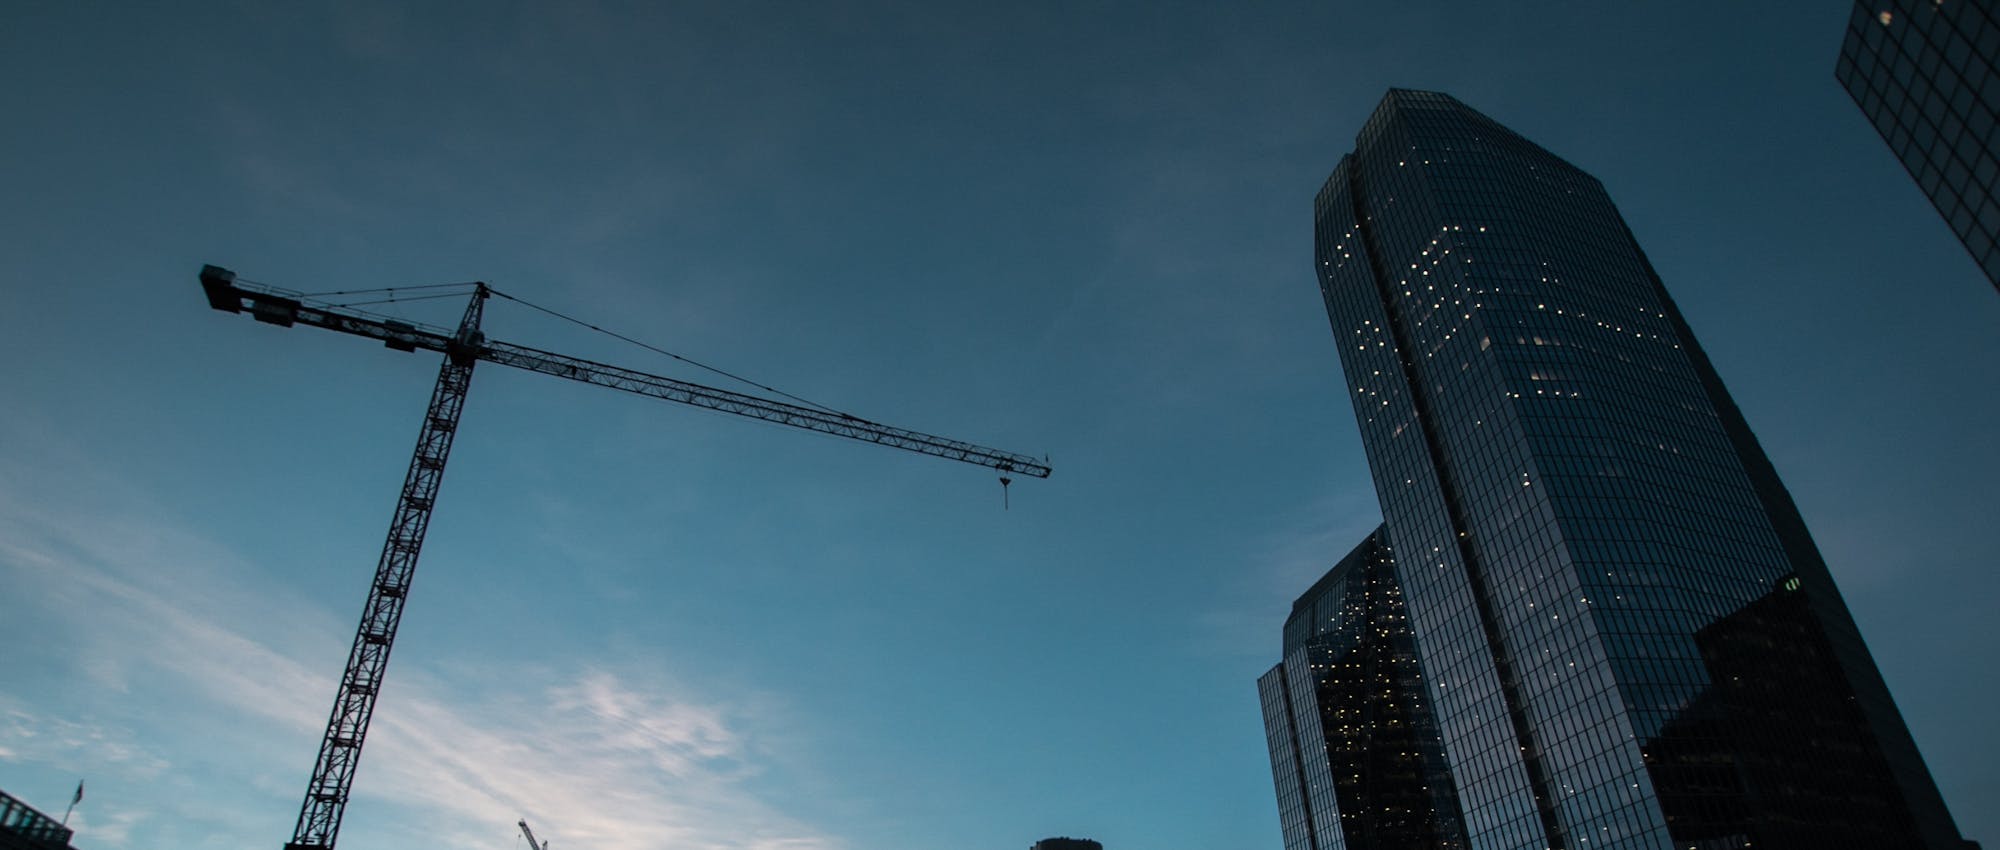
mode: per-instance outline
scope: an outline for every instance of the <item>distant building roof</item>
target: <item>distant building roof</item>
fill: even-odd
[[[67,847],[73,831],[39,811],[0,790],[0,850],[62,850]]]
[[[1064,837],[1054,837],[1041,840],[1032,846],[1029,850],[1103,850],[1103,845],[1095,840]]]

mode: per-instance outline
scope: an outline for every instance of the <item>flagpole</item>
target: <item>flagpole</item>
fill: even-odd
[[[83,799],[84,789],[83,781],[80,779],[77,789],[62,818],[61,825],[66,828],[68,819],[77,804]]]

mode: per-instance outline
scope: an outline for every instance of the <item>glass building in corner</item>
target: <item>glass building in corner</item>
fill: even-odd
[[[1793,502],[1599,181],[1445,94],[1392,89],[1315,199],[1316,267],[1384,519],[1379,541],[1394,554],[1380,569],[1398,589],[1414,656],[1409,666],[1449,791],[1434,846],[1497,850],[1962,849],[1963,842]],[[1321,829],[1286,833],[1288,850],[1388,846]],[[1302,798],[1346,806],[1337,789],[1314,788],[1308,772]]]
[[[1856,0],[1836,67],[1836,76],[1994,284],[2000,289],[2000,6],[1989,0]]]

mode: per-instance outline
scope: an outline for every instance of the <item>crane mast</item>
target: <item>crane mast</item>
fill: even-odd
[[[470,384],[487,288],[479,284],[443,360],[387,535],[308,786],[289,850],[333,846],[344,811],[393,643]]]
[[[518,822],[519,829],[526,838],[529,844],[530,850],[547,850],[547,845],[546,840],[537,845],[537,840],[535,835],[526,823],[524,818]]]
[[[239,281],[230,270],[210,265],[203,267],[199,277],[210,306],[230,313],[249,312],[257,321],[287,327],[303,324],[377,340],[393,350],[438,350],[444,357],[342,677],[292,839],[284,850],[330,850],[334,847],[368,729],[469,388],[474,364],[481,360],[666,400],[996,469],[1001,472],[1048,478],[1051,468],[1032,457],[886,425],[837,412],[739,393],[526,347],[487,340],[479,326],[492,288],[478,282],[457,329],[450,331],[314,301],[305,295]],[[519,826],[534,843],[524,819]]]

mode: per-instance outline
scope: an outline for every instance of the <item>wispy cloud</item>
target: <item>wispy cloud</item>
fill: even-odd
[[[122,773],[140,778],[153,778],[170,768],[170,764],[155,748],[141,742],[138,735],[129,727],[56,717],[32,711],[16,699],[0,696],[0,741],[6,742],[0,749],[0,759],[57,763],[87,759],[95,763],[113,766]]]
[[[539,689],[546,708],[509,699],[476,716],[428,695],[400,702],[378,719],[379,737],[373,739],[370,794],[444,818],[455,817],[467,825],[505,823],[524,815],[569,844],[604,847],[803,848],[831,850],[841,843],[797,823],[747,790],[742,781],[754,775],[751,719],[730,706],[689,701],[676,690],[589,667]],[[477,831],[467,830],[464,846],[479,846]]]
[[[88,845],[97,846],[131,847],[131,840],[134,830],[152,815],[148,810],[124,807],[115,804],[108,806],[79,808],[67,823],[80,836],[88,836]]]
[[[300,648],[341,642],[343,618],[284,597],[217,544],[101,499],[58,505],[12,476],[0,476],[0,581],[80,638],[74,645],[38,647],[77,674],[63,689],[151,724],[152,729],[99,719],[116,711],[72,715],[41,704],[31,683],[12,682],[0,701],[0,759],[91,768],[140,788],[165,772],[196,805],[267,806],[271,791],[243,794],[242,785],[268,786],[272,776],[301,776],[312,750],[247,745],[318,737],[335,671],[305,664]],[[523,815],[565,846],[739,850],[838,850],[844,843],[790,816],[758,791],[763,736],[785,734],[759,706],[766,694],[700,695],[652,667],[616,658],[564,670],[516,670],[481,693],[451,685],[404,659],[379,705],[350,813],[366,812],[375,822],[350,817],[342,836],[378,835],[393,843],[418,833],[432,846],[488,848]],[[90,845],[121,846],[147,808],[100,806],[78,838]],[[182,751],[224,761],[225,787],[189,789],[187,776],[173,776]],[[243,740],[221,746],[185,731],[198,717],[234,730]],[[162,800],[150,818],[173,818],[174,800]],[[266,823],[271,818],[224,817],[225,824]],[[272,836],[247,834],[241,840],[269,842]]]

